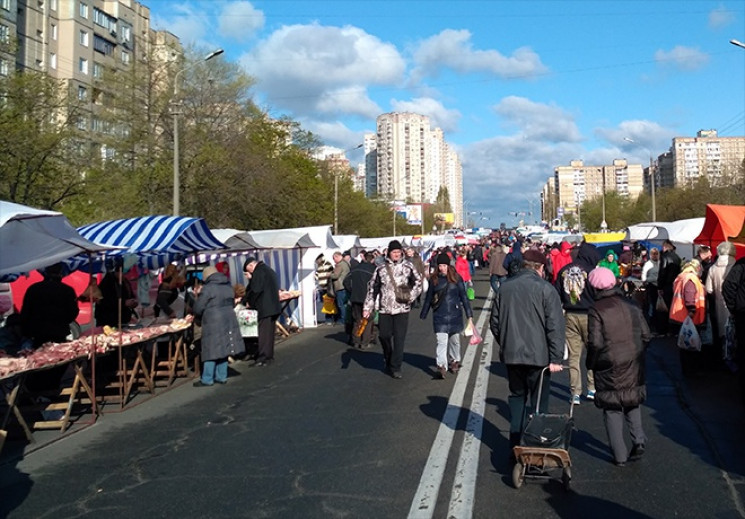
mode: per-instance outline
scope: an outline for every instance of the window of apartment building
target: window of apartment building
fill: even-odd
[[[87,130],[87,120],[83,117],[79,117],[77,120],[76,125],[79,130]]]
[[[88,60],[84,58],[80,57],[82,58],[79,58],[79,72],[83,74],[88,74]]]
[[[58,28],[56,24],[51,24],[50,27],[51,39],[56,41],[58,38]]]
[[[120,30],[121,32],[121,38],[124,43],[128,43],[131,42],[131,27],[127,26],[121,26]]]
[[[130,55],[128,52],[124,51],[122,51],[122,56],[121,56],[123,64],[129,64],[130,62]]]
[[[81,101],[87,101],[88,94],[87,89],[85,86],[79,85],[78,88],[78,99]]]
[[[87,47],[89,46],[89,34],[88,32],[84,30],[80,30],[79,37],[79,43],[84,46]]]
[[[50,56],[49,65],[51,69],[56,69],[57,67],[57,57],[56,53],[51,53]]]
[[[9,27],[4,25],[0,24],[0,42],[3,43],[9,43],[10,34]]]
[[[103,77],[103,67],[101,64],[94,62],[93,67],[93,77],[96,79],[102,79]]]
[[[9,74],[9,62],[5,60],[1,59],[0,60],[0,75],[3,76],[8,76]]]
[[[10,10],[10,0],[0,0],[0,8],[1,8],[8,11]]]
[[[112,56],[114,53],[114,43],[111,42],[99,36],[94,34],[94,45],[93,43],[94,50],[99,52],[108,56]]]
[[[112,17],[101,10],[97,8],[94,8],[93,13],[93,19],[94,23],[103,27],[113,33],[115,33],[117,26],[116,22],[116,18]]]
[[[58,0],[50,0],[50,9],[56,11],[57,9],[58,4]]]
[[[79,7],[79,14],[81,18],[88,19],[88,4],[84,3],[85,2],[80,2]]]

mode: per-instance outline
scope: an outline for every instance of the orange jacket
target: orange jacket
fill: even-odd
[[[689,312],[684,300],[684,290],[686,285],[689,281],[693,283],[696,289],[695,309],[695,313],[692,318],[694,325],[700,325],[704,323],[705,319],[705,291],[702,283],[698,276],[691,272],[684,272],[677,276],[673,284],[673,298],[669,313],[669,318],[674,321],[679,323],[683,323]]]

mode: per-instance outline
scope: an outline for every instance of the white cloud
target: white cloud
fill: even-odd
[[[354,131],[349,128],[340,121],[329,122],[312,120],[304,120],[302,123],[303,128],[318,136],[322,142],[332,144],[337,148],[337,152],[345,150],[350,150],[363,142],[364,138],[364,132]],[[346,156],[351,156],[353,152],[349,151]]]
[[[537,140],[555,142],[576,142],[580,140],[581,136],[572,115],[561,108],[556,106],[537,103],[523,97],[509,96],[501,100],[499,104],[494,107],[494,111],[502,118],[504,126],[515,126],[519,128],[523,137],[533,141]]]
[[[654,59],[661,64],[666,65],[673,66],[682,70],[695,70],[701,68],[709,62],[709,55],[695,48],[680,46],[676,46],[669,51],[661,50],[655,51]]]
[[[611,144],[624,152],[629,152],[632,156],[641,157],[647,156],[647,160],[650,153],[655,157],[669,149],[672,139],[676,135],[676,131],[665,127],[654,121],[642,120],[628,120],[620,123],[617,127],[609,128],[600,127],[594,130],[595,135]],[[625,140],[629,138],[632,142]]]
[[[417,67],[412,74],[415,80],[425,76],[436,76],[441,68],[449,68],[460,73],[484,72],[504,79],[517,78],[527,78],[544,73],[548,70],[534,51],[527,47],[516,49],[511,56],[506,56],[495,50],[481,50],[473,49],[471,41],[471,33],[467,30],[458,30],[446,29],[438,34],[420,42],[413,54],[414,61]]]
[[[714,9],[709,13],[708,24],[711,29],[718,29],[734,23],[735,19],[734,12],[727,9],[721,5]]]
[[[431,98],[415,98],[409,101],[404,101],[392,99],[391,102],[392,111],[401,112],[410,112],[428,116],[431,121],[432,127],[439,127],[446,133],[457,131],[457,125],[461,115],[458,110],[450,109],[445,108],[439,101]]]
[[[209,32],[209,24],[202,10],[185,3],[175,3],[171,9],[172,15],[167,18],[162,18],[155,16],[153,20],[153,27],[164,28],[181,39],[182,44],[187,45],[202,41]]]
[[[399,83],[403,77],[405,63],[394,46],[375,37],[356,27],[335,27],[313,24],[284,26],[259,43],[251,52],[243,56],[240,61],[249,74],[257,78],[260,87],[272,105],[292,111],[297,116],[312,114],[315,118],[324,114],[337,116],[341,113],[351,113],[368,117],[375,104],[368,97],[366,88],[371,85],[390,85]]]
[[[224,4],[222,10],[218,15],[218,28],[222,37],[230,38],[240,42],[248,40],[256,34],[264,25],[265,21],[265,17],[262,11],[258,10],[248,1],[240,0]]]

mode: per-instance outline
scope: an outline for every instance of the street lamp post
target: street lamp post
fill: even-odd
[[[175,106],[173,114],[173,130],[174,146],[173,169],[173,215],[178,217],[180,210],[180,180],[179,147],[179,137],[178,124],[179,106]],[[178,99],[179,83],[179,76],[202,62],[207,61],[223,53],[224,49],[217,49],[206,56],[200,61],[178,71],[174,77],[174,88],[173,99],[175,103],[179,103]]]
[[[656,216],[656,198],[655,194],[656,186],[656,172],[653,168],[653,159],[652,154],[646,147],[640,146],[648,153],[649,159],[650,194],[651,196],[652,212],[651,214],[653,223],[657,221]],[[627,137],[623,137],[625,141],[639,145],[634,140]]]
[[[745,48],[745,43],[739,41],[735,39],[730,39],[729,42],[734,45],[743,48]]]
[[[334,170],[334,234],[338,236],[338,180],[339,172],[337,167]],[[342,152],[343,156],[348,152],[353,151],[359,149],[363,146],[363,143]]]

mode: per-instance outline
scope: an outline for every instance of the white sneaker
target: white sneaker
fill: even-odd
[[[573,395],[570,400],[570,402],[574,405],[580,405],[581,401],[580,400],[580,396],[578,395]]]
[[[595,397],[595,390],[589,390],[586,397],[588,401],[589,400],[594,401]]]

